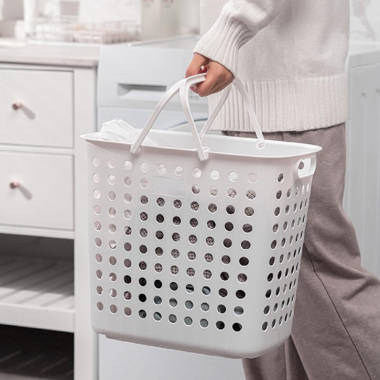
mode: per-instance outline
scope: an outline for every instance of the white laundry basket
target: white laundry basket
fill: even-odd
[[[137,139],[125,137],[118,132],[112,133],[112,121],[105,131],[83,136],[88,142],[90,208],[89,212],[92,304],[92,322],[95,330],[115,339],[227,357],[255,357],[280,344],[290,336],[312,179],[316,165],[316,154],[321,147],[303,144],[272,141],[264,141],[248,98],[240,82],[234,81],[248,108],[258,139],[253,139],[206,134],[229,93],[229,88],[199,135],[192,119],[187,97],[190,86],[203,80],[205,75],[198,75],[175,85],[158,105],[151,119]],[[149,141],[142,143],[162,108],[178,91],[193,133],[158,130],[149,131]]]

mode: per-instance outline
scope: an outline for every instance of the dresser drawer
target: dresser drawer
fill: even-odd
[[[10,152],[0,152],[0,224],[20,226],[73,230],[73,157],[66,155],[43,154]]]
[[[0,144],[17,144],[41,146],[64,147],[73,147],[73,78],[71,72],[28,70],[16,70],[0,69]]]

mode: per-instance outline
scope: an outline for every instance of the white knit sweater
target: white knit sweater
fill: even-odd
[[[347,115],[347,82],[345,72],[345,63],[348,47],[349,25],[349,0],[201,0],[201,22],[203,31],[207,31],[201,38],[194,51],[223,64],[244,82],[249,93],[253,97],[257,115],[264,132],[287,131],[299,131],[326,127],[345,122]],[[248,131],[252,128],[238,94],[234,91],[212,129]],[[220,94],[210,97],[211,108]]]

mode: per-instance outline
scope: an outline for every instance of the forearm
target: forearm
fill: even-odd
[[[235,74],[237,66],[237,57],[239,49],[252,38],[262,29],[272,22],[281,11],[283,7],[289,0],[230,0],[223,8],[217,20],[211,28],[201,39],[195,48],[194,51],[222,64]]]

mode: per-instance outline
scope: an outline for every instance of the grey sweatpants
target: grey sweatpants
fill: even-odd
[[[313,181],[297,295],[292,333],[291,337],[285,344],[257,359],[244,359],[243,364],[247,380],[380,380],[380,280],[363,269],[360,263],[360,253],[354,229],[344,212],[342,205],[346,162],[345,125],[338,125],[333,127],[302,132],[279,132],[266,134],[266,139],[271,139],[315,144],[323,147],[323,151],[318,154],[318,165]],[[252,137],[254,133],[244,132],[225,132],[225,134]]]

